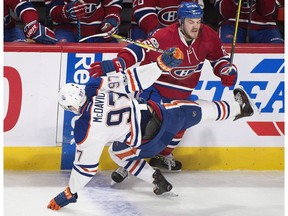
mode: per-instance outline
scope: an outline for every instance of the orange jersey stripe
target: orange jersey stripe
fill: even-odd
[[[192,101],[186,100],[174,100],[170,102],[173,104],[178,104],[182,103],[187,104],[195,104],[199,105],[197,103]]]
[[[128,141],[127,139],[126,144],[131,145],[134,135],[132,124],[132,121],[130,121],[130,141]]]
[[[84,171],[89,172],[95,172],[96,173],[98,169],[92,170],[86,169],[88,168],[83,168],[81,167]]]
[[[134,81],[131,70],[129,69],[128,68],[127,72],[129,76],[132,89],[133,93],[134,91],[135,93],[136,89]]]
[[[140,162],[140,160],[137,160],[133,166],[129,171],[131,174],[133,172]]]
[[[122,159],[129,156],[134,155],[136,156],[136,151],[138,151],[134,148],[130,149],[129,151],[122,153],[115,153],[115,154],[118,158]]]
[[[164,106],[166,107],[170,107],[181,104],[189,104],[193,105],[191,104],[196,105],[198,105],[198,103],[192,101],[186,100],[175,100],[171,101],[171,103],[165,103]]]

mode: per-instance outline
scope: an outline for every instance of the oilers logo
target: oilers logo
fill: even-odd
[[[177,20],[177,6],[170,6],[172,7],[167,7],[163,9],[161,9],[158,13],[158,17],[159,23],[163,26],[167,26],[173,23]]]

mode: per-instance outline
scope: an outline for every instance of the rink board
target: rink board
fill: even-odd
[[[45,46],[34,44],[4,43],[4,169],[27,169],[62,170],[71,169],[75,150],[75,144],[69,144],[73,137],[73,131],[75,115],[59,108],[57,102],[57,94],[59,87],[68,82],[84,84],[88,81],[89,75],[87,70],[92,62],[113,58],[124,44],[110,44],[69,44],[50,46]],[[255,102],[261,113],[250,118],[245,118],[234,122],[230,120],[223,122],[203,122],[196,126],[187,130],[179,146],[175,151],[175,155],[183,164],[183,169],[202,169],[223,170],[227,169],[268,170],[284,170],[284,160],[284,47],[275,45],[250,45],[239,45],[236,50],[234,61],[238,68],[239,72],[237,85],[242,85],[250,96]],[[202,75],[199,83],[193,92],[194,97],[209,100],[233,100],[232,89],[224,88],[218,78],[213,75],[209,62],[205,62]],[[116,168],[105,150],[102,157],[102,169]],[[228,53],[230,46],[225,46]]]
[[[174,152],[175,157],[183,163],[183,170],[284,170],[284,148],[274,147],[259,147],[255,148],[247,147],[178,147]],[[62,147],[4,147],[4,167],[8,170],[57,170],[61,169],[61,163]],[[112,170],[117,168],[117,166],[110,158],[107,147],[106,146],[100,160],[99,170]]]

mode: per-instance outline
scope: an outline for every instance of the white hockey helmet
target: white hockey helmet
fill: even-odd
[[[85,94],[85,86],[76,84],[74,83],[67,83],[59,90],[58,95],[58,102],[63,109],[69,111],[74,112],[72,113],[78,114],[80,113],[80,109],[84,104],[86,102],[87,98]]]

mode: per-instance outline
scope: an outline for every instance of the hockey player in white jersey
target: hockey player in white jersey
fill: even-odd
[[[235,101],[231,102],[219,101],[214,102],[202,101],[173,101],[167,104],[159,104],[152,101],[146,101],[136,98],[137,92],[149,87],[161,75],[162,71],[170,72],[171,68],[180,64],[183,58],[183,53],[178,49],[174,48],[167,50],[173,54],[164,53],[158,57],[157,62],[116,73],[109,74],[105,77],[91,78],[85,87],[80,85],[70,83],[65,85],[60,89],[58,97],[59,104],[65,109],[81,115],[75,123],[74,138],[77,146],[72,170],[69,183],[65,190],[52,199],[47,207],[53,210],[57,210],[71,203],[75,203],[78,197],[77,193],[88,183],[97,172],[101,154],[106,143],[113,142],[108,149],[113,161],[135,176],[154,186],[153,192],[158,195],[171,191],[172,186],[164,177],[159,170],[155,170],[143,159],[152,157],[162,151],[179,130],[186,129],[195,125],[204,120],[223,120],[229,118],[240,118],[253,115],[255,111],[251,101],[243,89],[238,88],[234,90]]]

